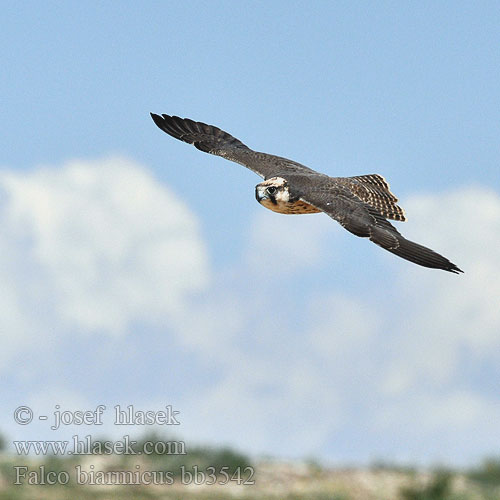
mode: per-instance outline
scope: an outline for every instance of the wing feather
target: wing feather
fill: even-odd
[[[311,172],[315,171],[301,164],[285,158],[255,151],[251,149],[233,136],[217,127],[200,122],[196,122],[190,119],[167,115],[159,115],[151,113],[151,117],[159,128],[176,139],[192,144],[201,151],[222,157],[245,166],[265,179],[284,173]]]
[[[350,191],[363,201],[377,209],[385,218],[400,221],[406,221],[406,216],[404,211],[397,203],[398,199],[390,190],[389,185],[385,179],[378,174],[365,175],[349,177],[335,177],[336,181],[347,186]]]
[[[441,269],[454,273],[464,272],[445,257],[428,248],[404,238],[397,230],[376,208],[361,200],[343,185],[336,183],[332,180],[318,189],[301,196],[303,200],[321,210],[337,221],[346,229],[357,236],[369,238],[373,242],[388,251],[404,259],[425,267]]]

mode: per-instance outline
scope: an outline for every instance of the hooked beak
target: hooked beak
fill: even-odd
[[[268,198],[265,189],[258,185],[257,185],[255,189],[255,195],[256,199],[260,204],[263,199]]]

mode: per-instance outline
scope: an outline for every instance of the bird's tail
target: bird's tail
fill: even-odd
[[[402,222],[406,220],[405,211],[397,204],[398,199],[391,191],[388,183],[384,177],[378,174],[371,174],[358,176],[342,178],[336,178],[341,182],[348,185],[350,190],[366,203],[373,207],[386,218]]]

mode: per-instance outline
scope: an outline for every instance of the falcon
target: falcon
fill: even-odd
[[[347,230],[357,236],[367,238],[384,249],[402,258],[424,267],[446,270],[456,274],[464,272],[443,256],[428,248],[404,238],[388,220],[405,221],[406,217],[403,209],[397,205],[398,198],[391,192],[386,180],[380,174],[373,174],[348,177],[332,177],[315,171],[297,162],[278,156],[252,150],[239,140],[217,127],[189,119],[165,114],[159,115],[151,113],[151,117],[159,128],[174,138],[193,145],[200,150],[240,164],[253,171],[265,180],[255,187],[255,195],[258,202],[272,211],[283,214],[309,214],[323,212],[338,222]]]

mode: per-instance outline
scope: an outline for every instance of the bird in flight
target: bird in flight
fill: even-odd
[[[338,222],[347,230],[359,237],[365,237],[386,250],[404,259],[425,267],[445,270],[456,274],[464,272],[443,256],[428,248],[404,238],[388,220],[406,221],[405,213],[397,203],[398,199],[390,190],[389,185],[381,175],[373,174],[348,177],[332,177],[315,171],[301,164],[285,158],[252,150],[239,140],[219,128],[189,119],[165,114],[159,115],[151,113],[151,117],[159,128],[176,139],[192,144],[201,151],[219,156],[242,165],[253,171],[265,180],[255,187],[255,195],[258,202],[272,211],[284,214],[307,214],[323,212]]]

